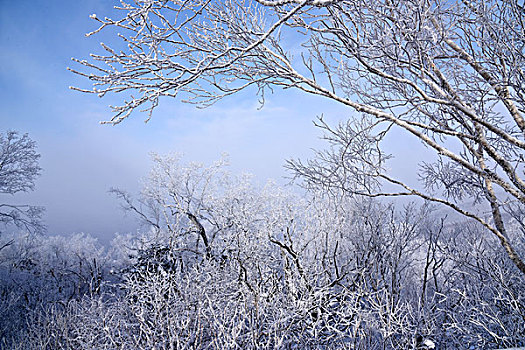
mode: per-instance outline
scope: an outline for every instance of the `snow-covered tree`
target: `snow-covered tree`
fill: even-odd
[[[223,160],[208,166],[196,163],[185,163],[181,156],[155,156],[153,168],[138,199],[120,190],[113,191],[123,200],[123,205],[149,226],[143,234],[117,237],[114,241],[121,292],[108,298],[106,302],[94,300],[71,304],[65,312],[52,310],[46,327],[35,327],[31,339],[50,338],[61,343],[75,335],[70,347],[87,346],[103,348],[109,344],[124,344],[131,348],[148,348],[157,344],[167,347],[257,348],[316,347],[415,348],[425,342],[434,342],[440,346],[485,348],[500,345],[517,345],[525,332],[519,320],[525,302],[519,291],[523,286],[519,273],[497,248],[492,237],[483,232],[480,225],[440,219],[429,204],[419,208],[411,204],[402,210],[371,200],[358,201],[345,195],[337,197],[321,192],[298,196],[271,183],[263,187],[254,186],[247,176],[234,176],[228,172]],[[64,324],[63,317],[94,321],[66,322],[74,325],[60,332],[53,324]],[[96,327],[100,321],[108,325],[104,330]],[[208,246],[203,243],[203,234],[207,236]]]
[[[39,155],[36,150],[36,143],[29,138],[28,133],[21,136],[18,132],[12,131],[8,131],[4,134],[0,132],[0,195],[7,196],[12,196],[20,192],[26,192],[34,190],[35,185],[35,181],[41,170],[38,164]],[[41,218],[43,211],[43,207],[28,205],[12,204],[10,201],[6,203],[0,203],[0,222],[4,225],[14,225],[19,228],[32,232],[41,232],[43,229]],[[0,243],[0,250],[4,247]]]
[[[525,181],[523,177],[523,159],[525,147],[524,32],[524,3],[518,0],[426,1],[305,0],[143,1],[137,0],[120,4],[121,16],[114,19],[92,16],[101,26],[89,35],[114,27],[123,45],[111,42],[102,45],[105,53],[93,54],[91,60],[77,60],[86,70],[72,70],[94,81],[93,89],[76,89],[101,96],[111,93],[126,93],[129,97],[119,106],[113,107],[114,115],[107,123],[116,124],[122,122],[135,110],[142,109],[151,113],[163,97],[179,97],[188,102],[206,106],[249,87],[255,87],[262,101],[274,87],[291,88],[337,102],[356,114],[337,128],[320,121],[319,126],[326,130],[331,148],[310,162],[293,161],[290,165],[307,183],[341,189],[348,193],[370,196],[417,196],[445,206],[479,223],[495,235],[511,261],[525,274],[524,254],[516,250],[517,242],[509,238],[509,222],[504,214],[507,204],[523,209],[525,202]],[[417,173],[421,180],[396,178],[388,171],[390,151],[383,146],[385,138],[396,130],[421,142],[423,147],[434,152],[434,157],[421,163]],[[488,208],[489,217],[463,203],[471,197]],[[385,184],[394,189],[390,192],[382,189]]]

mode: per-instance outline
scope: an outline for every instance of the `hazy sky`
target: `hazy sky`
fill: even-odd
[[[313,127],[312,120],[323,112],[327,120],[340,120],[350,116],[351,112],[319,98],[307,97],[299,93],[278,91],[268,97],[267,104],[259,111],[255,91],[250,91],[231,97],[208,109],[200,110],[175,100],[162,100],[150,123],[144,124],[145,115],[137,113],[118,126],[99,125],[98,121],[110,119],[110,100],[69,90],[68,86],[73,85],[90,89],[90,82],[65,70],[67,66],[77,67],[70,57],[85,59],[93,51],[100,51],[99,41],[111,42],[111,38],[104,34],[86,38],[84,34],[96,28],[96,22],[88,18],[93,12],[100,16],[111,16],[115,2],[107,0],[85,0],[81,1],[61,0],[22,0],[18,1],[0,0],[0,86],[1,90],[0,131],[15,130],[28,134],[38,145],[43,173],[37,182],[37,190],[33,193],[12,198],[16,202],[46,206],[47,212],[45,218],[49,234],[66,234],[74,232],[87,232],[99,237],[108,237],[115,233],[136,229],[134,219],[123,215],[116,200],[107,191],[111,186],[134,191],[140,189],[139,180],[146,175],[150,166],[148,152],[183,152],[187,161],[210,162],[219,158],[222,152],[229,153],[233,172],[247,171],[254,174],[261,183],[270,177],[285,184],[283,164],[287,158],[309,157],[311,148],[324,145],[319,139],[320,132]],[[394,146],[411,149],[413,145],[405,142]]]
[[[175,101],[165,100],[148,124],[144,124],[145,115],[137,114],[118,126],[99,125],[98,121],[110,118],[109,100],[79,93],[67,88],[72,85],[90,88],[90,82],[65,70],[67,66],[77,67],[70,57],[87,58],[90,52],[101,49],[98,43],[109,38],[103,35],[86,38],[84,34],[95,29],[96,23],[88,17],[92,12],[102,16],[113,13],[114,2],[105,0],[69,1],[30,0],[12,1],[0,0],[0,86],[1,90],[0,131],[11,129],[26,133],[37,142],[43,170],[34,193],[13,197],[15,202],[43,205],[47,208],[46,219],[49,234],[65,234],[75,232],[86,232],[98,236],[105,236],[135,228],[133,219],[123,216],[116,200],[106,192],[112,186],[135,191],[139,190],[139,181],[150,169],[148,152],[182,152],[189,161],[210,162],[219,158],[223,151],[229,154],[233,172],[245,171],[255,174],[260,181],[273,178],[283,183],[282,177],[286,174],[282,166],[286,158],[310,155],[310,147],[319,146],[319,133],[312,125],[312,120],[318,115],[335,107],[304,101],[299,94],[281,93],[269,97],[267,105],[259,111],[256,97],[253,91],[229,98],[213,107],[203,110]]]

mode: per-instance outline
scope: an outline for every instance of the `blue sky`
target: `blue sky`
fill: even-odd
[[[66,70],[68,66],[79,69],[70,57],[87,59],[90,52],[100,52],[100,41],[111,42],[112,37],[105,33],[86,38],[84,34],[96,29],[96,22],[88,17],[93,13],[102,16],[115,16],[114,2],[106,0],[64,1],[23,0],[17,1],[0,0],[0,86],[1,90],[0,131],[15,130],[29,134],[38,144],[43,172],[37,183],[37,191],[10,198],[15,202],[46,206],[46,219],[49,234],[63,234],[83,232],[104,238],[111,237],[113,233],[137,229],[134,220],[121,212],[117,201],[107,192],[110,187],[117,187],[134,192],[138,191],[140,178],[146,176],[150,166],[148,154],[153,151],[158,153],[183,152],[187,161],[213,162],[224,152],[229,153],[232,171],[253,173],[261,183],[271,178],[284,185],[287,173],[282,166],[288,158],[306,158],[311,155],[311,149],[325,145],[319,140],[320,132],[313,127],[312,120],[322,113],[328,121],[344,120],[353,113],[320,98],[310,97],[291,91],[279,91],[267,97],[267,104],[259,111],[255,91],[249,91],[230,97],[207,109],[200,110],[175,100],[163,100],[150,122],[144,123],[146,116],[138,113],[117,126],[99,125],[98,121],[110,119],[111,113],[107,105],[112,103],[111,97],[102,99],[70,90],[71,85],[91,89],[90,82]],[[393,142],[392,147],[413,149],[414,143],[405,142],[401,143]]]
[[[254,174],[262,183],[269,177],[285,184],[282,178],[286,173],[282,166],[287,158],[309,156],[311,147],[322,145],[318,139],[319,133],[312,125],[312,120],[318,115],[336,107],[310,100],[299,94],[288,92],[269,96],[267,104],[260,112],[254,90],[231,97],[210,108],[202,110],[176,101],[165,100],[147,125],[143,121],[147,116],[135,113],[131,118],[117,126],[99,125],[99,121],[109,119],[111,99],[103,99],[69,90],[70,85],[91,88],[88,81],[67,71],[68,66],[77,67],[70,57],[87,58],[89,53],[99,49],[99,42],[112,39],[104,34],[86,38],[84,34],[96,28],[96,23],[88,17],[93,13],[103,17],[114,13],[112,1],[53,1],[31,0],[12,1],[0,0],[0,86],[1,90],[0,131],[4,132],[9,129],[27,133],[37,142],[41,158],[42,176],[37,180],[37,191],[10,199],[15,202],[42,205],[47,208],[46,219],[49,234],[64,234],[83,231],[102,238],[136,228],[133,219],[122,214],[117,201],[106,192],[112,186],[135,191],[139,190],[139,181],[149,170],[149,152],[183,152],[187,161],[210,162],[219,158],[222,152],[229,153],[233,172],[247,171]]]

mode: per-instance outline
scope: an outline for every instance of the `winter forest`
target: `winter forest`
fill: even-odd
[[[140,231],[116,234],[107,245],[88,234],[57,235],[45,230],[44,208],[32,203],[15,204],[9,199],[34,190],[42,170],[38,145],[25,131],[0,130],[0,349],[495,349],[525,346],[525,5],[524,0],[219,0],[124,0],[115,4],[118,17],[86,13],[97,26],[87,37],[105,35],[100,47],[93,47],[91,56],[73,58],[69,75],[82,78],[83,85],[70,87],[83,97],[95,95],[112,103],[101,128],[119,128],[134,118],[153,119],[166,117],[158,109],[165,103],[186,103],[202,109],[249,92],[261,107],[286,90],[297,91],[300,100],[288,102],[299,106],[304,99],[328,100],[346,110],[345,120],[335,124],[319,115],[313,125],[321,132],[324,147],[314,149],[310,158],[291,158],[284,164],[291,183],[284,185],[271,181],[262,184],[248,174],[231,171],[227,156],[204,165],[176,152],[151,155],[152,168],[137,193],[118,187],[107,188],[129,218],[140,222]],[[407,178],[392,171],[393,163],[424,154]],[[414,140],[425,153],[397,154],[388,144],[393,136],[397,144]]]

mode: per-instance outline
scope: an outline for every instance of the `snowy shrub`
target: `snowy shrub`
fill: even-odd
[[[26,320],[31,314],[50,304],[66,304],[71,300],[80,298],[85,295],[96,295],[100,293],[105,277],[107,260],[104,249],[99,246],[95,238],[84,234],[74,234],[69,237],[57,236],[47,236],[19,233],[10,235],[3,235],[2,239],[10,243],[0,251],[0,302],[2,306],[0,310],[0,339],[8,339],[17,330],[25,327]]]
[[[207,168],[197,164],[183,165],[179,158],[156,157],[156,166],[138,200],[119,190],[114,190],[128,210],[135,212],[146,226],[143,233],[116,236],[108,255],[88,236],[77,235],[72,238],[20,236],[1,253],[4,280],[14,285],[17,280],[24,287],[14,292],[6,286],[2,294],[5,319],[12,320],[25,312],[19,324],[3,322],[4,347],[23,349],[327,349],[423,349],[436,345],[438,349],[489,348],[524,345],[525,284],[516,268],[497,247],[497,242],[478,225],[454,220],[439,215],[432,206],[411,204],[402,208],[372,200],[362,200],[313,192],[300,196],[271,183],[263,187],[254,186],[248,176],[235,177],[227,173],[222,162]],[[519,236],[519,229],[508,233]]]

